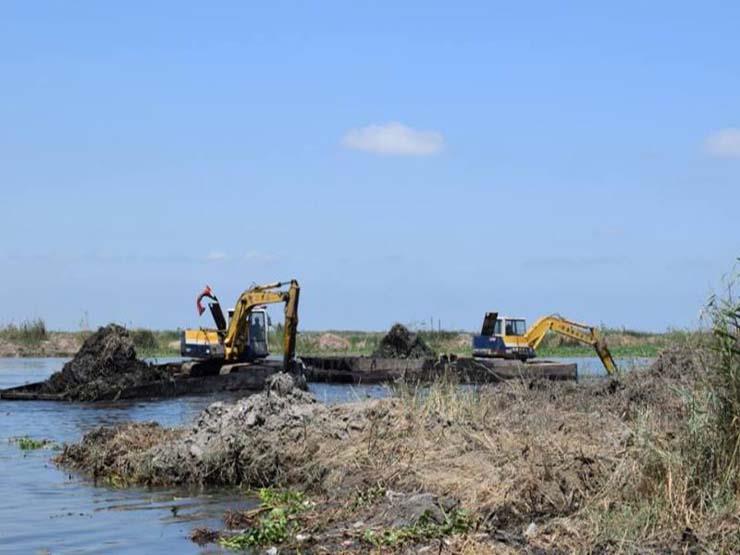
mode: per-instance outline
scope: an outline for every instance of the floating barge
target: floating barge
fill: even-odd
[[[514,360],[496,359],[450,358],[393,359],[385,358],[332,356],[324,357],[313,357],[309,356],[300,358],[306,366],[306,377],[309,382],[360,384],[374,384],[393,381],[418,382],[430,382],[442,377],[448,377],[461,383],[472,384],[493,383],[509,379],[526,379],[577,380],[577,365],[573,363],[563,363],[544,360],[524,363]]]
[[[532,379],[577,380],[577,364],[544,361],[522,363],[518,361],[497,359],[449,358],[398,359],[348,356],[307,357],[300,358],[305,366],[304,375],[308,382],[348,384],[374,384],[399,381],[410,383],[426,383],[445,377],[467,384],[493,383],[509,379]],[[168,370],[170,378],[127,387],[95,399],[101,401],[162,398],[232,391],[260,391],[264,389],[267,378],[282,369],[281,362],[267,360],[260,363],[219,365],[190,361],[160,365]],[[0,390],[0,399],[16,400],[68,401],[64,393],[43,393],[44,381]]]
[[[169,398],[181,396],[233,391],[260,391],[264,388],[266,379],[271,375],[281,370],[281,363],[268,364],[249,364],[249,370],[218,373],[219,369],[209,372],[201,370],[192,372],[187,363],[169,363],[156,366],[165,367],[170,373],[170,378],[123,388],[114,392],[108,392],[94,400],[99,401]],[[11,388],[0,390],[0,399],[15,400],[68,401],[64,393],[43,393],[44,382],[37,382]]]

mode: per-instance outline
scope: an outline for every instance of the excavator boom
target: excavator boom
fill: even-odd
[[[285,304],[284,349],[283,366],[286,371],[291,369],[295,356],[298,316],[298,305],[300,288],[296,279],[288,282],[278,282],[254,286],[244,291],[238,298],[231,316],[227,324],[217,298],[208,286],[198,297],[196,302],[199,315],[205,311],[200,301],[205,297],[215,301],[209,305],[218,329],[183,330],[181,341],[181,351],[184,356],[220,360],[227,363],[248,362],[268,355],[265,332],[265,317],[257,318],[259,312],[265,313],[263,305],[281,303]]]
[[[284,366],[287,371],[295,355],[295,349],[298,319],[298,304],[300,288],[296,279],[289,282],[279,282],[263,285],[255,286],[243,292],[238,299],[224,337],[224,354],[227,361],[238,360],[247,348],[248,342],[248,318],[253,309],[264,304],[285,303],[284,361]],[[285,285],[289,285],[288,290],[280,290]]]
[[[552,331],[586,344],[592,345],[609,375],[617,374],[618,368],[605,342],[595,327],[568,320],[557,315],[551,315],[539,319],[526,333],[524,337],[525,341],[534,349],[539,345],[548,331]]]

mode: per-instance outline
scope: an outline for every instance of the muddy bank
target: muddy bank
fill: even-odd
[[[85,340],[80,348],[71,360],[65,364],[62,370],[53,374],[40,389],[40,393],[60,394],[67,400],[82,400],[115,399],[117,394],[126,388],[160,380],[169,380],[171,375],[163,368],[157,367],[138,359],[133,340],[126,328],[113,324],[100,328]]]
[[[0,336],[0,357],[36,357],[40,358],[49,357],[66,357],[73,356],[82,344],[82,338],[80,333],[64,332],[48,332],[48,338],[35,342],[31,342],[15,340],[11,338]]]
[[[67,446],[58,459],[65,465],[97,476],[114,475],[129,482],[151,485],[187,484],[264,486],[277,484],[312,483],[326,475],[327,469],[311,462],[311,454],[319,449],[322,442],[339,439],[348,439],[350,430],[364,428],[365,410],[350,411],[341,416],[337,410],[318,403],[311,394],[299,388],[292,376],[281,373],[268,377],[266,390],[232,404],[214,403],[202,412],[190,428],[177,430],[177,439],[138,449],[127,449],[126,459],[107,456],[117,449],[119,435],[130,437],[140,434],[168,437],[168,431],[154,423],[125,425],[111,428],[104,427],[85,435],[80,444]]]
[[[418,334],[413,333],[401,324],[395,324],[381,340],[377,349],[373,352],[372,356],[378,358],[426,358],[435,356],[434,352]]]
[[[466,391],[447,383],[436,384],[422,393],[402,390],[398,398],[328,407],[294,387],[290,376],[276,375],[269,390],[232,404],[214,403],[188,429],[166,430],[155,424],[133,424],[97,430],[86,435],[80,444],[67,446],[58,458],[60,464],[116,483],[240,485],[246,487],[294,488],[311,496],[313,505],[294,520],[299,529],[310,528],[314,544],[361,552],[384,538],[406,537],[391,549],[427,545],[445,530],[445,542],[463,541],[486,550],[551,549],[570,546],[567,550],[593,549],[603,539],[595,534],[590,516],[595,507],[619,506],[620,500],[636,493],[642,461],[641,430],[645,425],[667,439],[687,416],[682,391],[703,374],[701,362],[692,351],[667,351],[650,370],[627,375],[618,381],[601,380],[586,384],[518,381]],[[442,510],[445,515],[469,515],[464,533],[447,520],[433,525],[417,514],[402,522],[406,500],[421,494],[428,502],[421,514]],[[674,547],[682,534],[668,531],[664,540]],[[214,532],[214,538],[229,538],[236,532]],[[296,541],[297,531],[284,544]],[[146,435],[145,443],[131,440]]]

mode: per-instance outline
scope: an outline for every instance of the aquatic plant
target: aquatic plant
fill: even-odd
[[[306,500],[301,492],[286,490],[276,490],[269,488],[259,489],[258,496],[262,504],[256,512],[262,512],[264,516],[260,516],[255,524],[242,533],[227,537],[222,537],[217,541],[220,545],[229,549],[240,550],[253,546],[275,544],[285,542],[297,531],[298,525],[295,520],[295,515],[311,507],[311,503]]]
[[[50,440],[40,439],[36,439],[25,436],[23,437],[15,438],[14,440],[15,442],[21,450],[34,450],[43,448],[52,443]]]
[[[419,542],[467,532],[474,526],[475,521],[466,510],[456,509],[444,514],[444,521],[440,524],[434,520],[429,512],[423,513],[416,523],[406,526],[377,530],[369,529],[365,530],[362,536],[362,540],[377,547],[387,546],[391,547],[413,542]]]

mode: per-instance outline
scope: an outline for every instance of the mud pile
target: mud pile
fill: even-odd
[[[87,401],[116,399],[122,390],[129,387],[160,380],[169,379],[167,371],[138,359],[133,341],[127,330],[121,326],[109,324],[88,337],[72,360],[66,363],[61,371],[54,373],[45,383],[42,388],[43,393],[61,393],[66,399]]]
[[[650,367],[649,372],[655,375],[684,382],[692,382],[705,375],[705,370],[708,366],[708,357],[710,353],[703,349],[693,348],[687,345],[678,345],[664,349],[659,355]]]
[[[371,356],[381,358],[421,358],[434,357],[435,353],[418,334],[412,333],[404,326],[396,323],[382,339],[377,349]]]
[[[216,402],[204,410],[189,429],[180,430],[176,435],[154,423],[138,424],[99,428],[85,435],[81,444],[66,446],[57,462],[94,475],[117,475],[128,481],[153,485],[166,484],[243,484],[252,487],[296,482],[309,483],[326,473],[326,469],[308,463],[312,450],[318,449],[319,443],[329,437],[342,437],[347,427],[347,421],[331,418],[330,409],[316,401],[311,394],[301,390],[291,375],[280,373],[268,378],[266,390],[231,404]],[[126,454],[121,456],[118,447],[121,443],[133,446],[120,438],[135,436],[138,432],[167,440],[155,445],[146,445],[138,449],[126,449]]]
[[[625,422],[633,422],[646,411],[654,411],[658,420],[665,421],[667,426],[685,417],[687,409],[683,392],[693,389],[706,373],[706,366],[702,356],[706,354],[682,345],[663,350],[648,368],[621,368],[621,373],[608,379],[586,379],[580,382],[553,382],[542,379],[529,380],[527,388],[545,392],[551,397],[549,401],[557,406],[558,410],[569,411],[597,411],[610,414]]]
[[[303,436],[305,423],[320,418],[325,409],[310,394],[294,387],[293,378],[286,374],[276,374],[268,379],[268,391],[239,400],[234,404],[214,403],[202,412],[192,426],[179,441],[153,449],[148,455],[152,461],[148,482],[215,484],[246,484],[257,486],[284,481],[282,472],[290,472],[285,467],[286,460],[290,459],[290,448]]]

